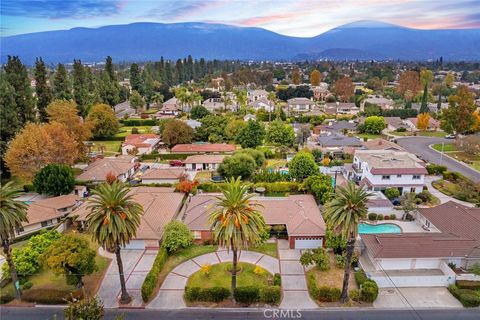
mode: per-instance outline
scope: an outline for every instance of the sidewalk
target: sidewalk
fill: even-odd
[[[461,204],[468,207],[474,207],[474,204],[467,202],[459,200],[444,194],[436,189],[432,186],[432,182],[442,179],[440,177],[434,176],[426,176],[425,179],[425,184],[428,189],[429,192],[440,200],[441,204],[451,201]]]

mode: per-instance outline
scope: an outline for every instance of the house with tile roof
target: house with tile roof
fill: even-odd
[[[146,249],[150,248],[155,249],[159,249],[159,242],[162,238],[165,226],[172,220],[177,218],[181,209],[184,198],[184,193],[175,192],[174,188],[152,187],[135,187],[130,190],[133,200],[141,205],[144,211],[135,237],[124,249]],[[73,217],[81,223],[85,223],[87,215],[89,214],[88,205],[84,203],[69,215]]]
[[[471,208],[451,201],[432,208],[419,208],[416,214],[416,222],[423,228],[424,232],[368,234],[360,234],[363,250],[360,262],[363,268],[367,271],[367,275],[371,277],[382,287],[390,287],[447,286],[454,283],[457,275],[448,265],[453,265],[457,268],[468,270],[476,263],[480,263],[480,208]]]
[[[131,178],[140,164],[136,162],[136,157],[129,155],[121,155],[121,156],[98,159],[93,162],[87,166],[81,174],[77,176],[77,180],[81,181],[104,182],[108,174],[111,173],[116,176],[118,180],[124,182]]]
[[[236,150],[236,146],[232,144],[228,144],[222,143],[224,144],[206,143],[195,143],[191,144],[178,144],[173,147],[170,151],[171,153],[184,154],[197,154],[218,153],[232,153]]]
[[[57,226],[63,230],[63,226],[64,218],[74,210],[80,203],[79,201],[80,197],[73,194],[47,198],[35,201],[28,205],[27,214],[28,222],[23,222],[21,227],[15,229],[15,236],[21,236],[38,231],[41,229]]]
[[[191,171],[213,171],[217,170],[219,166],[228,155],[210,154],[200,154],[198,155],[193,155],[186,158],[183,162],[185,165],[186,170]]]
[[[147,170],[141,175],[141,179],[143,184],[151,184],[174,183],[178,183],[182,177],[184,177],[186,173],[184,168],[170,167],[172,168],[151,168]]]
[[[258,205],[257,210],[262,213],[266,224],[272,226],[284,226],[288,237],[289,243],[291,249],[308,249],[322,247],[326,229],[325,223],[318,207],[312,195],[291,195],[287,197],[255,197],[251,200]],[[196,239],[200,241],[211,239],[212,235],[208,218],[213,208],[216,198],[219,194],[198,194],[189,199],[186,204],[183,213],[183,221],[193,232]]]
[[[427,171],[423,162],[414,155],[406,151],[386,150],[356,150],[353,159],[352,170],[347,173],[347,177],[365,187],[369,190],[378,191],[383,191],[389,188],[398,188],[401,194],[412,192],[419,193],[423,190],[425,174],[427,176]]]
[[[157,149],[161,141],[160,136],[156,134],[150,133],[144,133],[142,134],[131,134],[126,136],[125,140],[122,144],[122,154],[126,155],[130,154],[136,150],[136,154],[139,155],[148,154]]]

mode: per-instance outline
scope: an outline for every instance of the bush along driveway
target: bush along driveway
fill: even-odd
[[[201,269],[205,264],[213,265],[221,263],[227,263],[232,261],[232,253],[228,252],[224,249],[219,249],[218,251],[202,255],[191,259],[182,263],[173,269],[166,277],[157,295],[146,307],[150,309],[179,309],[186,308],[184,297],[185,288],[189,277]],[[279,264],[279,260],[268,255],[256,252],[246,251],[242,251],[239,255],[239,262],[243,262],[258,265],[272,274],[279,273],[280,269]]]

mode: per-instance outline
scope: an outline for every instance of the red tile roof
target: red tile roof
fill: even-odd
[[[146,133],[144,134],[132,134],[125,136],[125,141],[121,144],[124,146],[128,145],[132,145],[138,148],[143,147],[149,147],[153,144],[151,143],[145,142],[149,139],[158,139],[154,144],[159,142],[160,136],[155,134],[150,133]]]
[[[219,152],[232,152],[236,150],[236,146],[231,144],[178,144],[171,149],[171,153],[198,153]]]

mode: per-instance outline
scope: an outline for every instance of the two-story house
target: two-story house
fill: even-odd
[[[411,192],[420,193],[423,189],[425,176],[427,171],[423,163],[414,155],[408,152],[391,150],[355,150],[351,172],[347,172],[348,178],[355,181],[373,191],[382,191],[388,188],[398,188],[401,194]]]
[[[315,102],[307,98],[303,97],[297,97],[299,98],[294,98],[287,100],[289,110],[299,112],[307,112],[313,109],[315,105]]]

